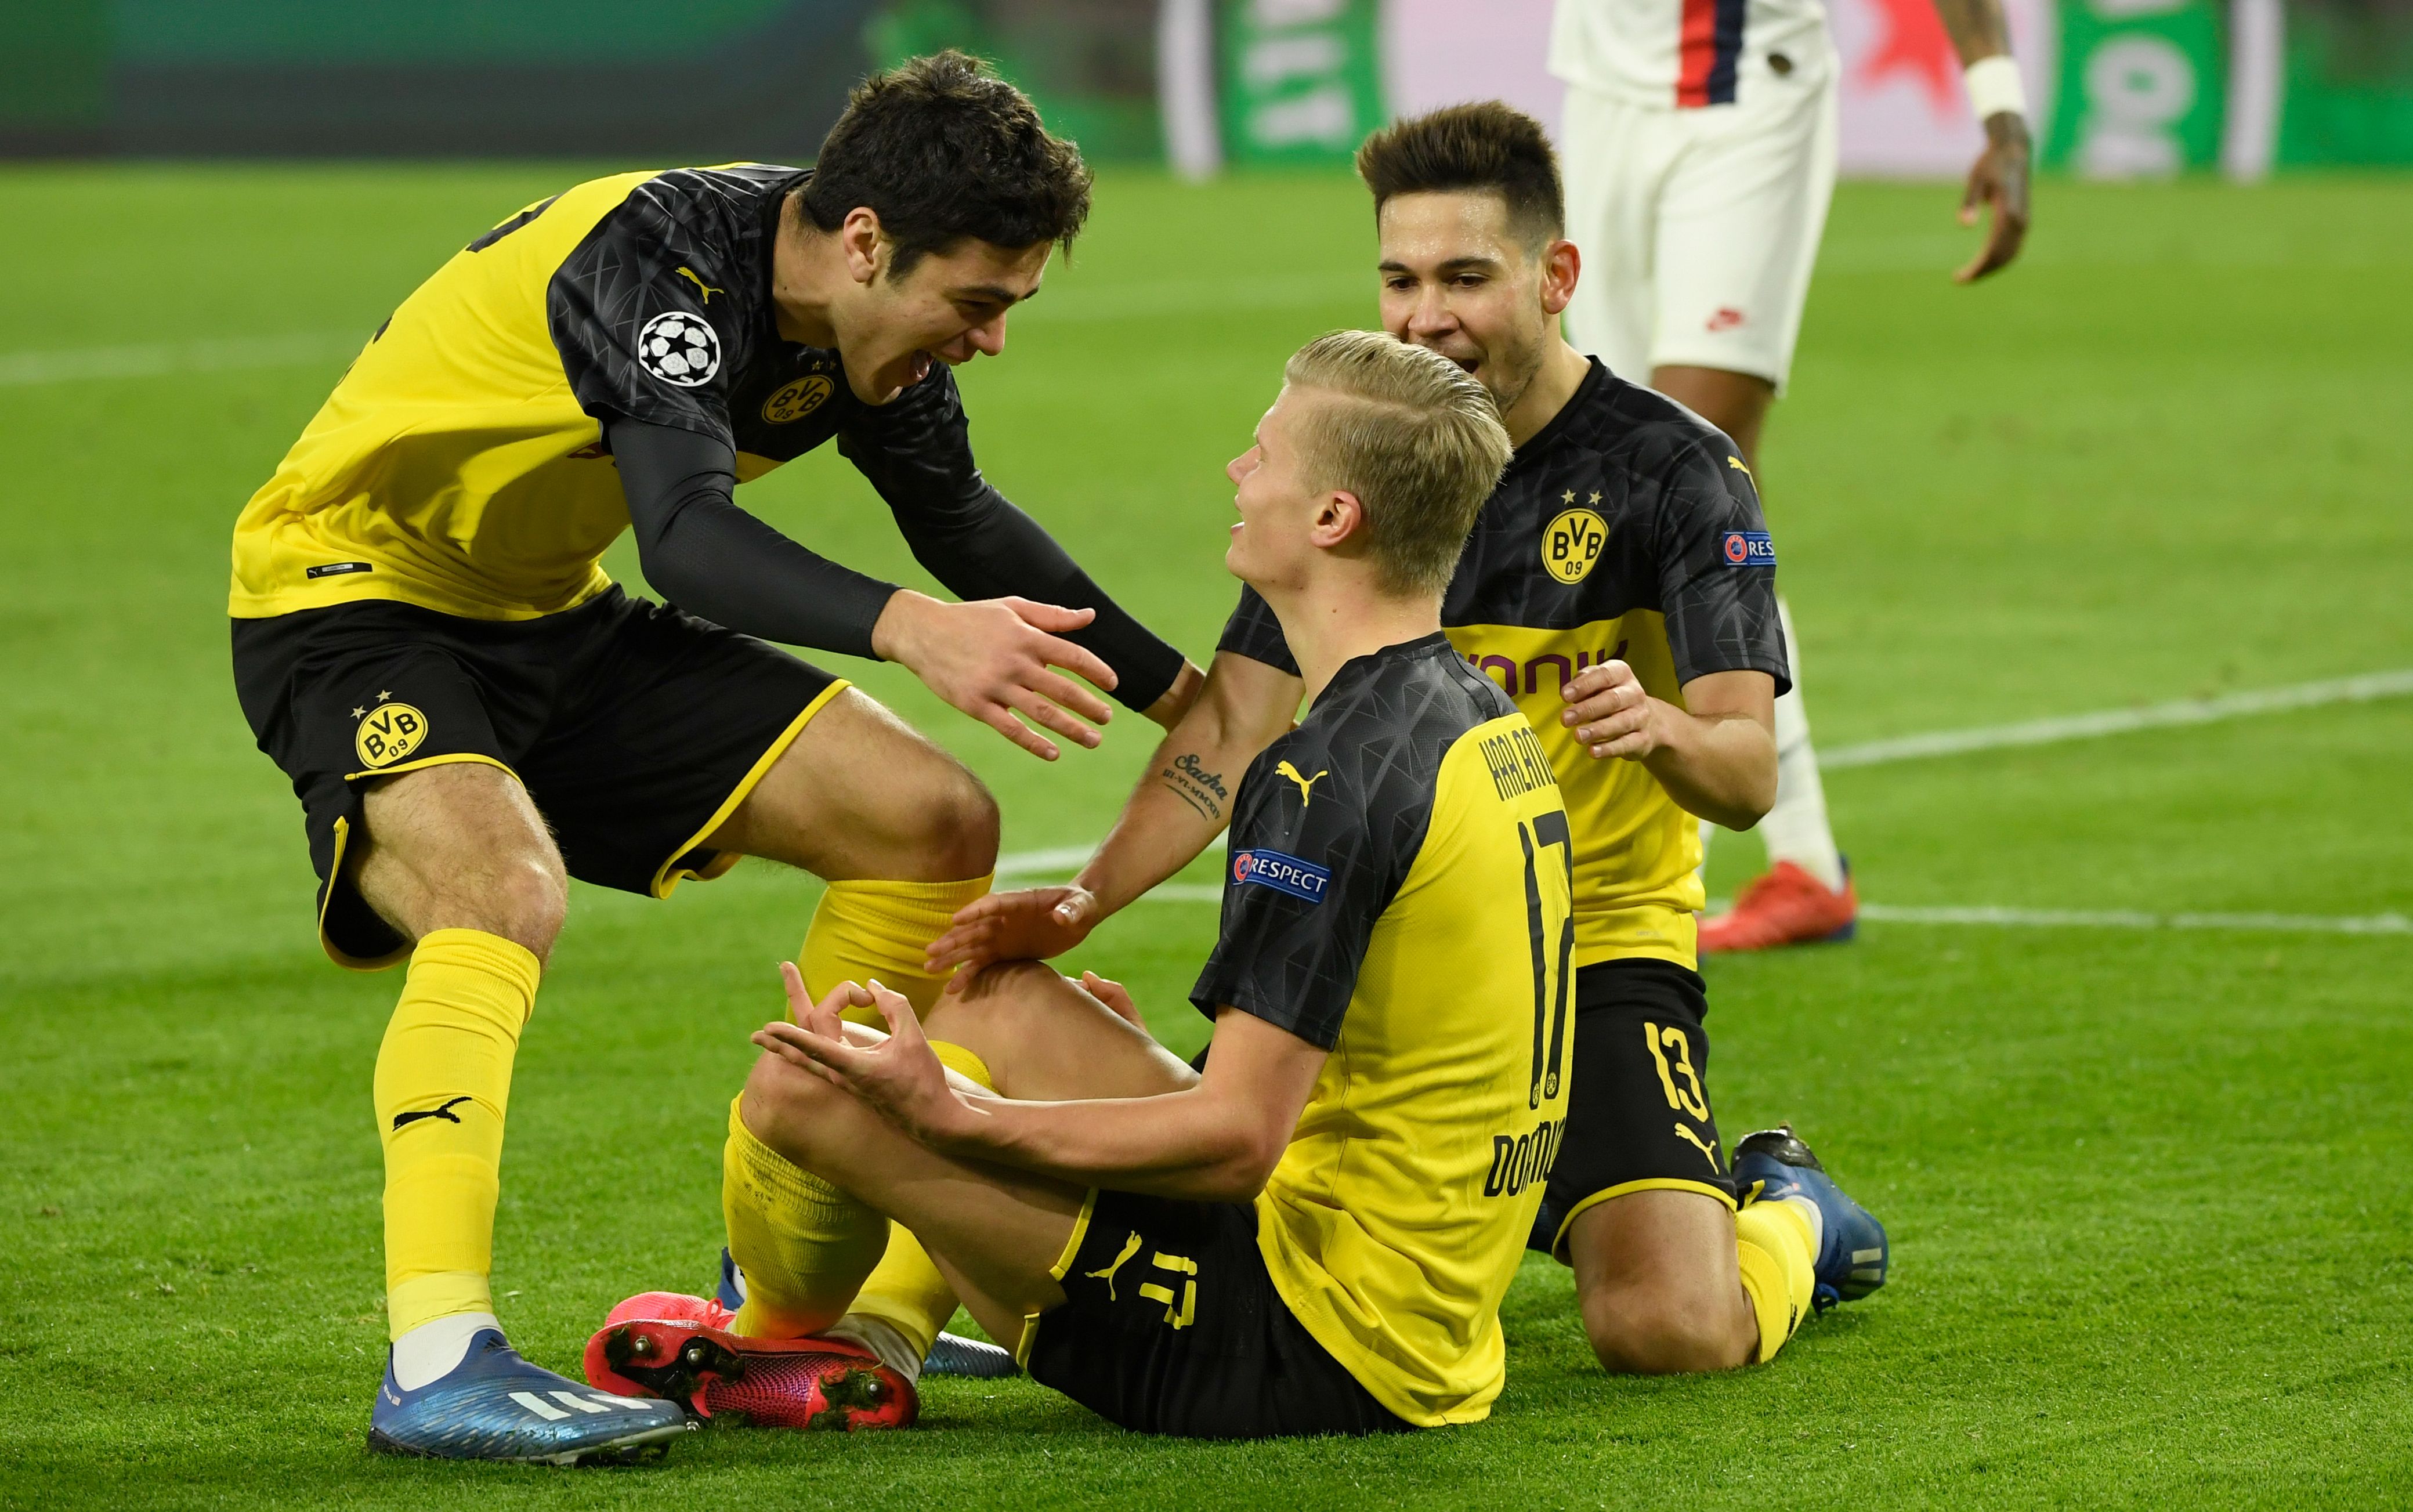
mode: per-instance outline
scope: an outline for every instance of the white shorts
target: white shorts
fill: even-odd
[[[1643,107],[1569,84],[1565,98],[1562,156],[1570,235],[1581,254],[1580,277],[1566,317],[1570,339],[1623,377],[1645,383],[1655,366],[1700,366],[1756,376],[1784,387],[1836,172],[1837,123],[1835,68],[1817,82],[1757,92],[1757,98],[1734,105],[1686,109]]]

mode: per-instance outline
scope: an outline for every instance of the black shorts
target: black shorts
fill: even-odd
[[[1204,1438],[1238,1438],[1411,1430],[1415,1427],[1385,1408],[1305,1329],[1279,1296],[1258,1248],[1258,1216],[1253,1205],[1207,1203],[1095,1191],[1058,1274],[1069,1300],[1040,1316],[1024,1356],[1029,1375],[1123,1427],[1141,1431]]]
[[[409,946],[342,878],[347,838],[362,829],[362,782],[448,762],[483,761],[514,774],[553,829],[569,874],[597,884],[663,897],[686,876],[717,876],[737,858],[699,848],[842,681],[775,647],[614,588],[573,610],[507,623],[459,617],[377,600],[231,623],[237,694],[259,746],[290,778],[303,806],[311,861],[318,876],[321,944],[339,964],[364,969],[392,965]]]
[[[1707,1088],[1710,1047],[1703,1024],[1707,1010],[1704,981],[1696,971],[1657,959],[1622,959],[1581,968],[1577,976],[1573,1075],[1564,1131],[1530,1245],[1566,1261],[1565,1228],[1579,1212],[1615,1196],[1644,1190],[1693,1190],[1733,1203],[1735,1188],[1726,1171]]]

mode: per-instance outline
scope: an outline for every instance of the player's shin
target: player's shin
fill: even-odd
[[[862,1285],[847,1316],[826,1332],[864,1345],[909,1380],[918,1378],[922,1364],[959,1303],[954,1289],[938,1269],[917,1238],[901,1225],[892,1225],[886,1253]],[[984,1060],[969,1049],[950,1043],[933,1040],[932,1046],[947,1068],[994,1091],[994,1082]]]
[[[1774,1356],[1812,1310],[1817,1237],[1813,1231],[1811,1219],[1790,1201],[1751,1203],[1737,1213],[1738,1257],[1743,1289],[1752,1306],[1760,1339],[1752,1362],[1764,1363]]]
[[[746,1280],[746,1300],[733,1327],[737,1333],[764,1338],[792,1338],[822,1332],[841,1316],[887,1248],[889,1223],[881,1214],[825,1180],[800,1168],[762,1142],[743,1123],[739,1100],[733,1100],[724,1155],[723,1206],[729,1249]]]
[[[1774,701],[1774,733],[1778,754],[1778,786],[1775,803],[1759,826],[1770,864],[1790,861],[1831,892],[1842,892],[1844,882],[1843,865],[1831,827],[1801,692],[1799,642],[1784,601],[1780,597],[1779,607],[1789,659],[1792,688]]]
[[[797,963],[816,1001],[842,982],[874,979],[909,999],[919,1012],[926,1012],[936,1001],[951,971],[926,972],[923,964],[927,945],[949,928],[956,912],[990,891],[992,875],[960,881],[927,882],[857,880],[830,882],[814,913]],[[877,1026],[877,1009],[860,1009],[848,1015]]]
[[[443,929],[425,936],[412,953],[407,980],[380,1047],[372,1088],[386,1167],[384,1204],[389,1333],[395,1342],[423,1325],[450,1317],[492,1315],[488,1279],[506,1108],[515,1051],[539,986],[540,966],[527,949],[501,937],[469,929]]]

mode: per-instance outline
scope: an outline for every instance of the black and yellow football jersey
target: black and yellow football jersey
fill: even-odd
[[[1592,759],[1561,720],[1562,684],[1590,666],[1615,658],[1628,662],[1649,694],[1681,707],[1683,682],[1712,673],[1746,669],[1769,673],[1781,693],[1790,682],[1773,582],[1774,553],[1751,475],[1727,438],[1671,399],[1615,377],[1595,360],[1577,393],[1549,424],[1521,446],[1479,516],[1444,600],[1442,619],[1452,644],[1524,710],[1555,768],[1574,831],[1577,965],[1626,957],[1659,958],[1688,967],[1695,963],[1695,915],[1703,906],[1697,826],[1639,763]],[[1245,590],[1219,646],[1295,674],[1296,668],[1271,611],[1252,590]]]
[[[1568,823],[1547,760],[1517,707],[1437,634],[1348,661],[1298,725],[1252,762],[1236,796],[1220,939],[1191,996],[1204,1013],[1230,1007],[1266,1020],[1331,1051],[1287,1149],[1258,1200],[1258,1247],[1279,1295],[1307,1331],[1393,1414],[1423,1426],[1481,1419],[1505,1378],[1498,1307],[1517,1267],[1562,1125],[1568,1083],[1573,935]]]
[[[620,479],[602,436],[606,420],[620,419],[693,432],[731,447],[743,482],[834,438],[894,507],[917,493],[949,504],[985,488],[972,461],[958,390],[944,364],[886,406],[864,405],[847,385],[837,353],[782,339],[771,293],[772,254],[783,200],[809,172],[762,164],[622,174],[580,185],[522,211],[468,245],[409,296],[371,339],[275,472],[244,510],[234,536],[230,615],[248,619],[365,599],[392,600],[475,620],[526,620],[580,605],[609,585],[598,558],[630,522]]]

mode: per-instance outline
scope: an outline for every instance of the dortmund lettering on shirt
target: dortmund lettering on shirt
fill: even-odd
[[[1681,684],[1714,672],[1765,671],[1784,692],[1790,680],[1774,586],[1775,554],[1751,476],[1730,440],[1671,399],[1615,377],[1595,360],[1574,396],[1549,424],[1521,446],[1478,518],[1443,603],[1443,621],[1452,644],[1526,713],[1557,774],[1574,832],[1577,966],[1629,956],[1695,964],[1695,915],[1704,907],[1697,824],[1638,762],[1592,759],[1561,720],[1562,684],[1596,662],[1623,659],[1651,695],[1682,707]],[[1219,646],[1295,674],[1296,668],[1269,607],[1246,589]]]
[[[771,294],[772,252],[783,199],[810,176],[791,167],[733,165],[617,175],[583,184],[524,210],[468,244],[406,300],[371,339],[236,526],[229,614],[255,618],[361,599],[391,599],[472,619],[520,620],[570,609],[609,586],[599,558],[629,522],[616,467],[602,444],[602,422],[613,417],[690,430],[731,444],[744,482],[835,438],[886,497],[908,474],[973,469],[957,389],[944,365],[885,407],[864,406],[846,383],[836,352],[790,344],[778,334]]]
[[[1390,1411],[1427,1427],[1483,1418],[1505,1377],[1498,1307],[1517,1268],[1563,1120],[1572,1056],[1572,918],[1568,826],[1547,758],[1517,708],[1437,634],[1347,662],[1298,726],[1254,760],[1237,791],[1219,942],[1191,995],[1203,1013],[1227,1006],[1263,1018],[1330,1051],[1286,1152],[1258,1199],[1260,1249],[1278,1292],[1307,1330]]]

